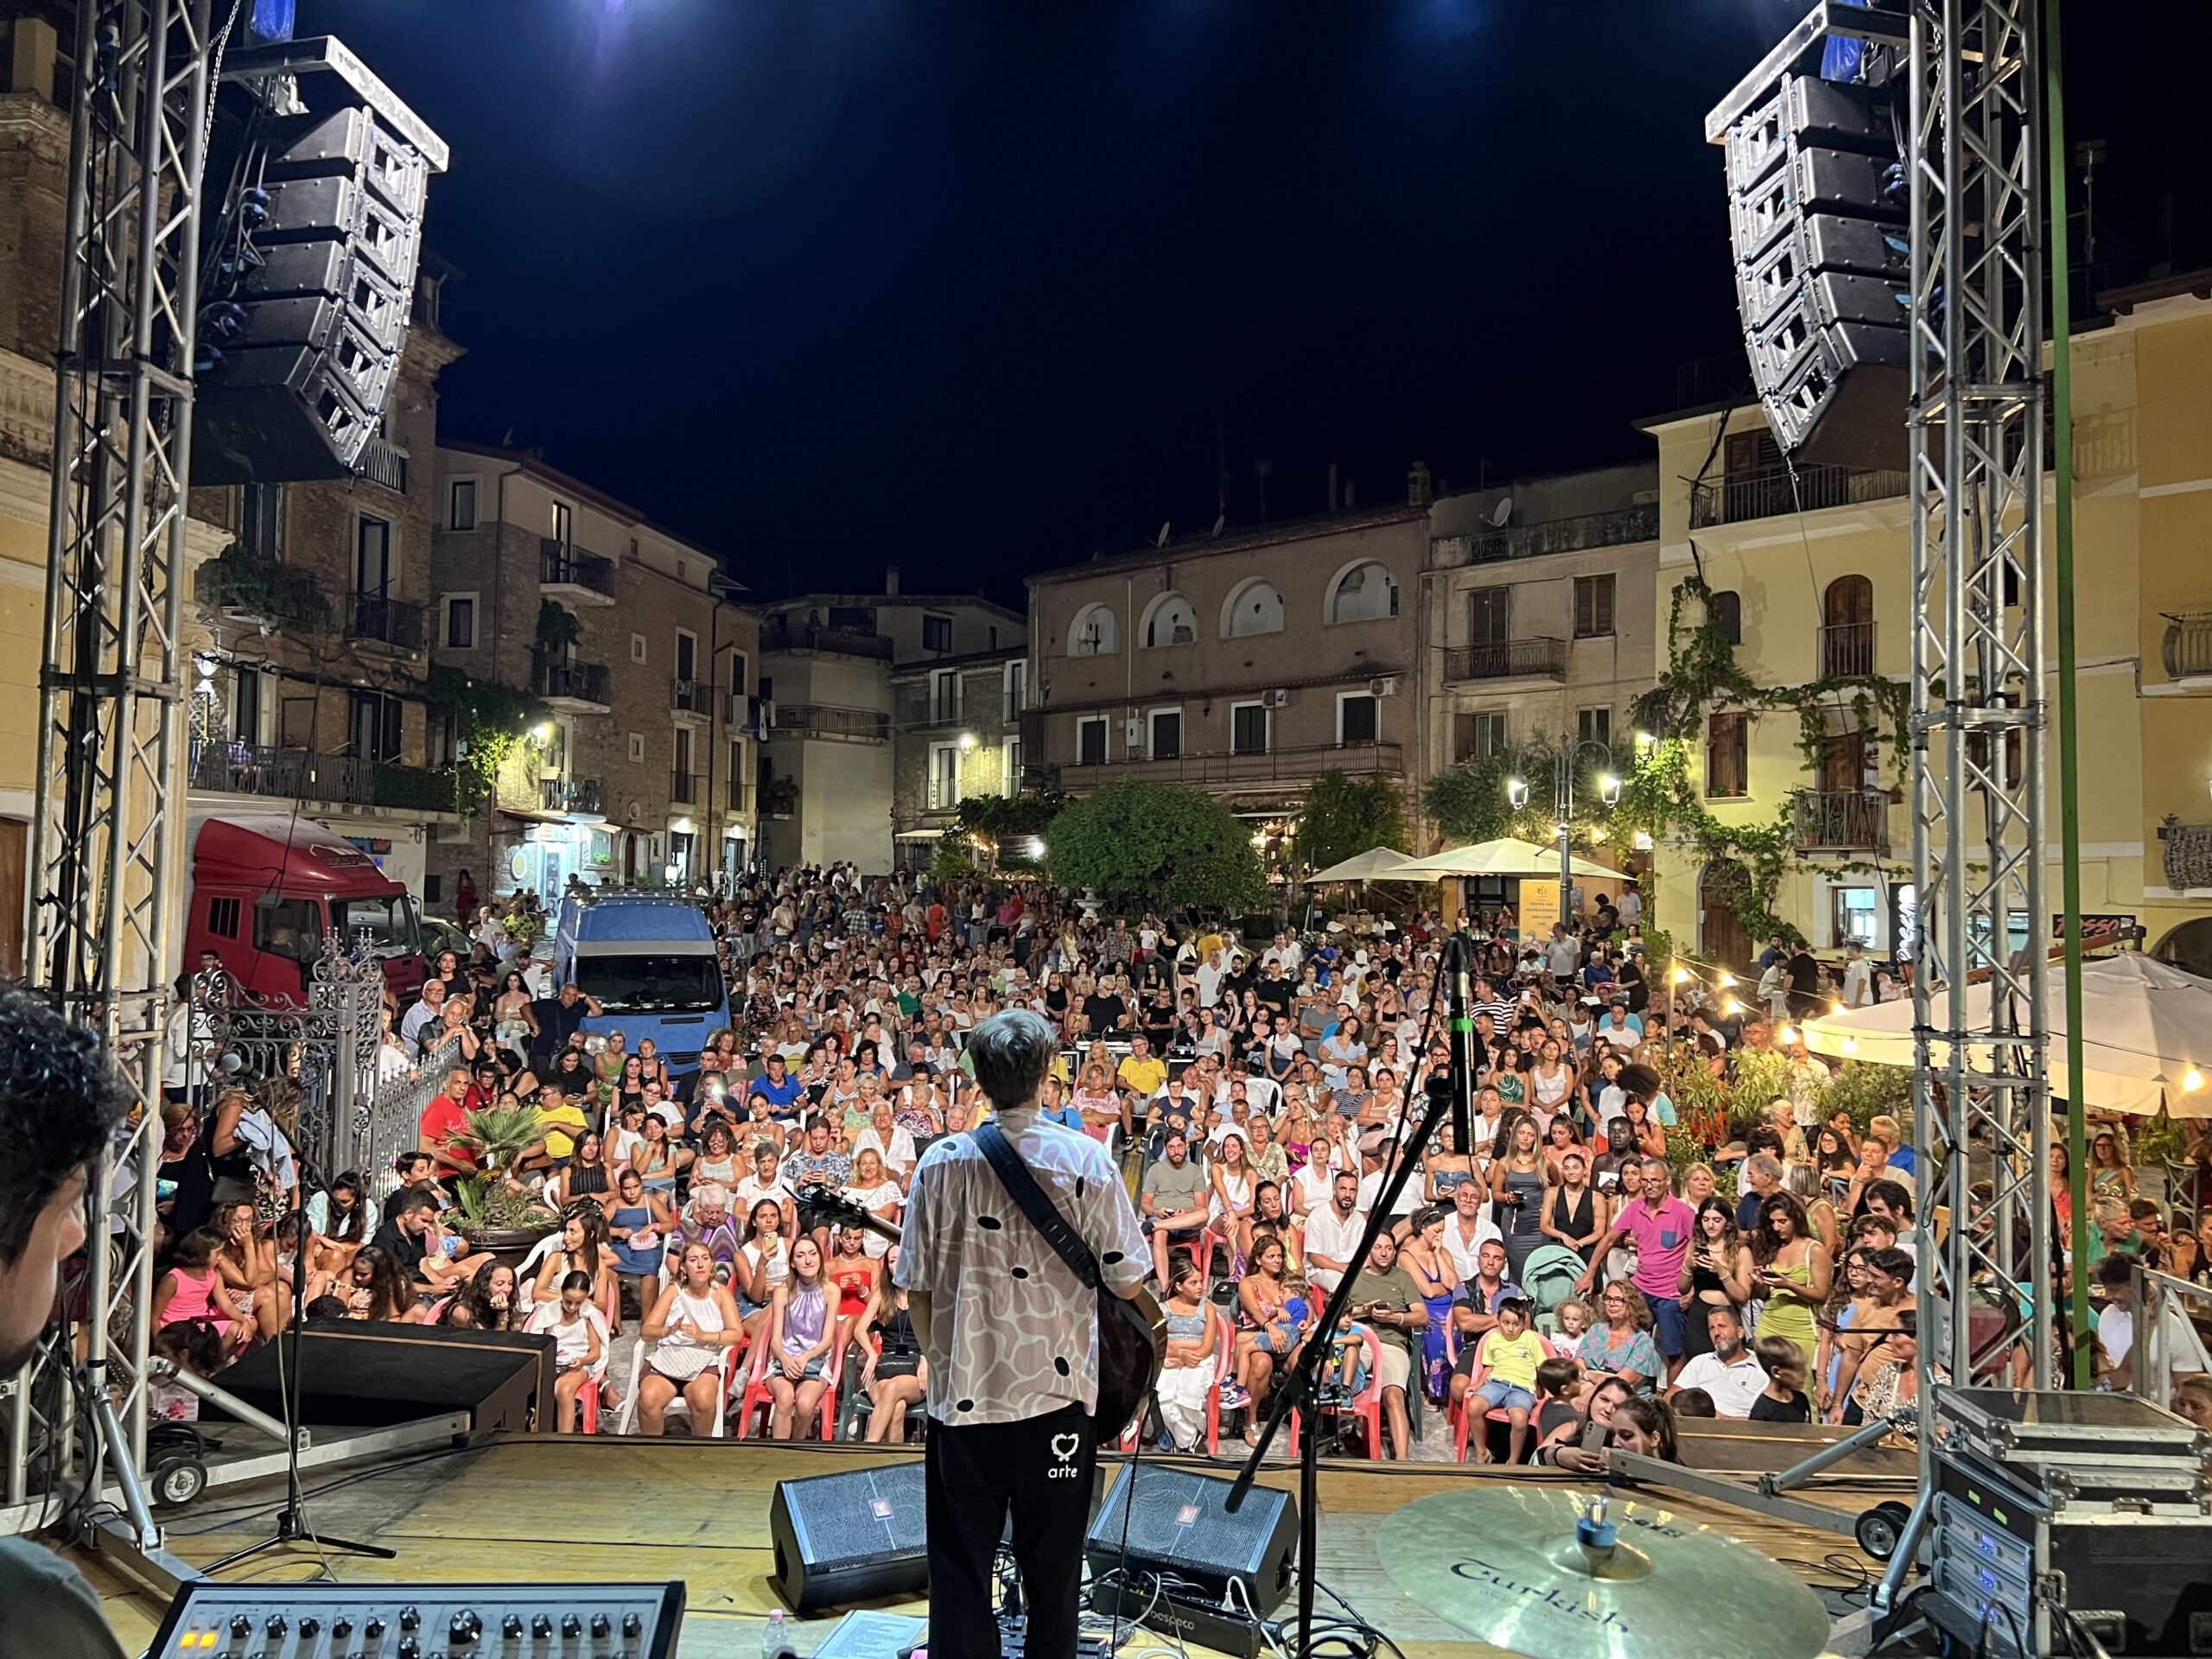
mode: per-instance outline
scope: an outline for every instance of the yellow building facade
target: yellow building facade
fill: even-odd
[[[1911,926],[1910,812],[1887,722],[1866,737],[1848,683],[1869,674],[1903,683],[1910,677],[1910,521],[1904,474],[1783,464],[1756,406],[1688,411],[1644,423],[1659,445],[1662,511],[1656,616],[1701,622],[1709,601],[1676,590],[1701,580],[1747,677],[1760,689],[1842,685],[1821,698],[1827,735],[1816,765],[1806,755],[1798,709],[1703,709],[1688,746],[1691,785],[1711,818],[1727,827],[1789,823],[1794,847],[1770,908],[1831,958],[1854,939],[1877,957],[1891,957]],[[2201,274],[2109,296],[2109,324],[2077,335],[2073,346],[2082,909],[2087,916],[2142,928],[2145,946],[2212,969],[2212,305]],[[1739,969],[1759,950],[1696,847],[1675,833],[1653,848],[1652,917],[1680,949]],[[2044,755],[2047,931],[2060,906],[2055,606],[2046,602],[2048,740]],[[2055,598],[2054,536],[2045,534],[2044,594]],[[2046,529],[2055,509],[2055,473],[2044,474]]]

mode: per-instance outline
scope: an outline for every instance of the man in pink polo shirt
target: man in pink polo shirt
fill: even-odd
[[[1683,1362],[1685,1316],[1679,1295],[1679,1274],[1692,1242],[1696,1217],[1693,1207],[1674,1194],[1671,1169],[1662,1159],[1650,1158],[1643,1161],[1643,1196],[1627,1205],[1614,1220],[1611,1232],[1592,1254],[1593,1262],[1604,1261],[1608,1252],[1626,1238],[1635,1241],[1638,1262],[1631,1281],[1645,1298],[1654,1313],[1654,1339],[1667,1361],[1670,1377]],[[1597,1272],[1593,1264],[1578,1281],[1577,1292],[1586,1294],[1593,1286]]]

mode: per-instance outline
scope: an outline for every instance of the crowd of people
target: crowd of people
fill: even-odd
[[[1357,1247],[1400,1168],[1432,1077],[1449,1073],[1439,1006],[1439,918],[1251,938],[1157,912],[1123,917],[1039,881],[868,877],[836,866],[758,878],[702,901],[730,988],[733,1018],[687,1072],[616,1028],[588,1037],[590,997],[550,985],[513,901],[476,916],[471,958],[442,953],[416,1002],[388,1011],[391,1064],[443,1072],[445,1084],[389,1181],[344,1172],[306,1195],[265,1090],[226,1090],[190,1135],[210,1173],[204,1209],[178,1195],[156,1317],[168,1345],[214,1363],[280,1329],[302,1273],[310,1315],[540,1330],[556,1338],[559,1427],[596,1418],[657,1434],[679,1407],[696,1433],[756,1402],[759,1432],[902,1440],[924,1390],[923,1356],[888,1265],[919,1153],[986,1111],[963,1064],[966,1033],[1002,1007],[1034,1007],[1065,1035],[1043,1109],[1118,1153],[1144,1218],[1168,1316],[1167,1357],[1147,1435],[1186,1451],[1255,1436],[1286,1370],[1309,1344],[1326,1344],[1319,1431],[1368,1456],[1464,1455],[1587,1467],[1607,1444],[1670,1449],[1679,1414],[1849,1424],[1885,1415],[1912,1398],[1916,1168],[1897,1122],[1821,1108],[1830,1070],[1788,1027],[1798,952],[1781,952],[1775,1008],[1679,997],[1644,957],[1637,893],[1596,893],[1544,938],[1521,938],[1510,912],[1476,918],[1473,1112],[1465,1145],[1446,1128],[1396,1185],[1386,1227],[1363,1262]],[[560,1218],[528,1260],[471,1245],[453,1211],[453,1185],[477,1170],[463,1130],[472,1111],[531,1106],[543,1133],[510,1170]],[[2205,1277],[2212,1228],[2167,1236],[2158,1205],[2134,1194],[2118,1136],[2097,1141],[2095,1197],[2114,1286],[2136,1258]],[[1699,1141],[1667,1089],[1689,1066],[1725,1077],[1751,1054],[1778,1056],[1789,1085],[1748,1128]],[[1885,976],[1846,963],[1831,990],[1888,995]],[[1350,1271],[1349,1318],[1321,1331],[1322,1304]],[[2107,1366],[2125,1381],[2125,1332],[2101,1325]]]

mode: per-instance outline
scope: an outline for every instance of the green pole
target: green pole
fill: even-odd
[[[2055,537],[2063,931],[2068,1093],[2068,1147],[2072,1215],[2071,1317],[2074,1385],[2083,1390],[2093,1386],[2089,1299],[2090,1224],[2085,1119],[2082,1080],[2084,1071],[2082,986],[2083,952],[2081,891],[2071,398],[2070,394],[2070,257],[2067,190],[2069,171],[2063,99],[2061,0],[2044,0],[2045,118],[2047,133],[2056,489]]]

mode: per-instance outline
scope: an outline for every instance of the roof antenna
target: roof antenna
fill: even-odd
[[[1172,521],[1163,521],[1155,541],[1155,547],[1165,547],[1169,540]]]
[[[1218,538],[1225,527],[1226,515],[1225,509],[1216,519],[1211,533],[1212,537]]]

